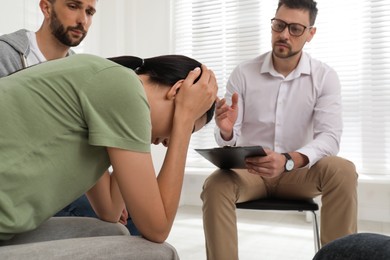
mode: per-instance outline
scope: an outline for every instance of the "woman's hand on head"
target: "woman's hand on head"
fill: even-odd
[[[181,114],[180,116],[190,117],[194,122],[203,116],[211,106],[217,97],[218,85],[214,73],[210,70],[204,65],[202,65],[202,70],[197,68],[189,72],[188,76],[183,82],[175,102],[176,108],[176,112]],[[202,74],[198,81],[194,83],[201,73],[202,71]]]

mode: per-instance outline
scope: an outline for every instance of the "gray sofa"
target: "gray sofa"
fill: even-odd
[[[37,259],[41,260],[56,259],[123,259],[152,260],[156,259],[167,260],[175,260],[179,259],[178,255],[174,247],[167,243],[160,244],[151,242],[140,237],[131,236],[126,228],[120,224],[105,222],[94,218],[80,217],[53,217],[39,227],[38,229],[18,235],[10,240],[4,241],[0,241],[0,259],[10,259],[14,260],[23,259]]]

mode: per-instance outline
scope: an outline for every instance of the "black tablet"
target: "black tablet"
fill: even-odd
[[[229,169],[233,168],[240,169],[245,169],[245,158],[249,157],[260,156],[265,156],[266,154],[262,146],[223,146],[225,147],[220,147],[204,149],[195,149],[197,152],[216,166],[222,169]]]

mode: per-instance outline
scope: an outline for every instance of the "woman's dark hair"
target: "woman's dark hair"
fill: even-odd
[[[138,57],[132,56],[123,56],[108,58],[110,60],[116,63],[131,69],[135,71],[136,74],[141,75],[148,75],[152,82],[160,84],[169,86],[173,86],[176,82],[180,80],[185,79],[190,71],[197,67],[201,68],[201,63],[193,59],[186,56],[180,55],[163,55],[145,59],[142,59]],[[213,117],[215,106],[215,101],[210,108],[206,113],[207,119],[206,124],[210,122]]]

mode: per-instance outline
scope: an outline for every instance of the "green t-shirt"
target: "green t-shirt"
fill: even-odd
[[[133,71],[105,59],[91,55],[80,54],[61,59],[44,63],[19,72],[7,77],[0,79],[0,240],[8,239],[15,234],[33,229],[92,187],[110,165],[106,147],[113,147],[140,152],[150,152],[151,134],[151,126],[150,111],[144,89],[139,79]]]

